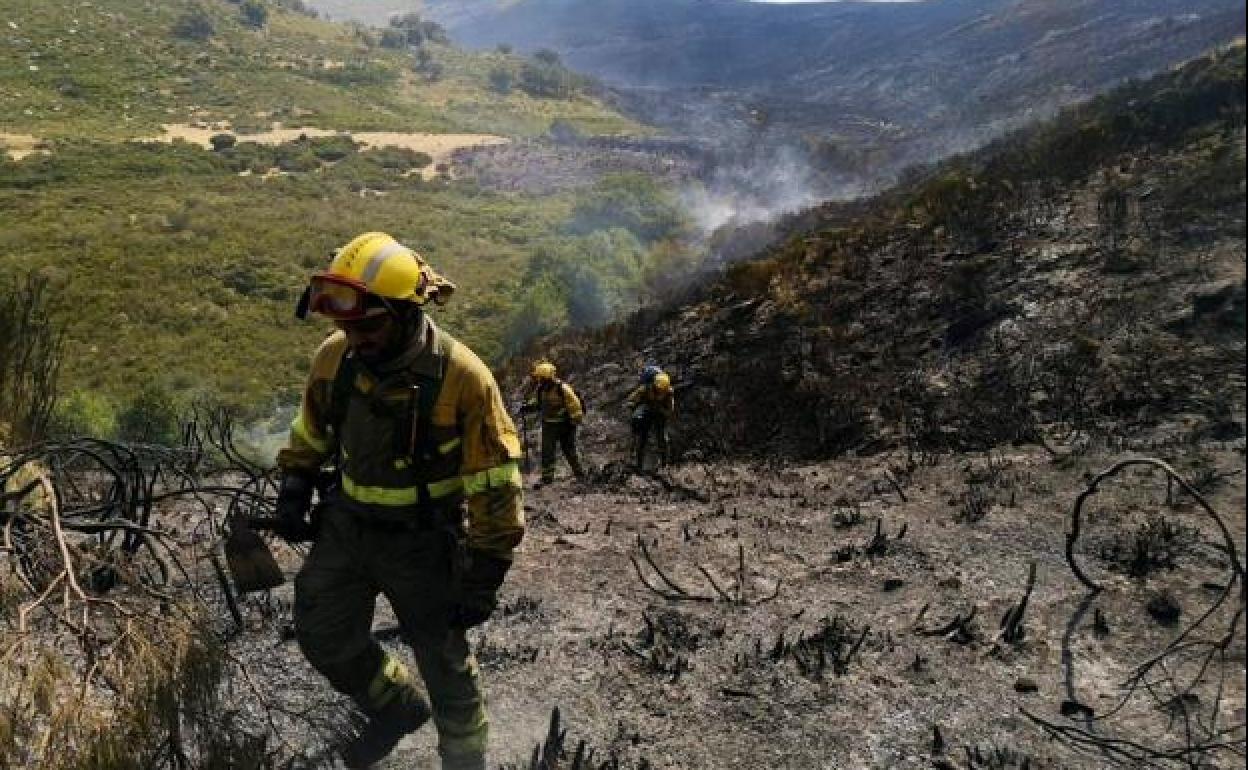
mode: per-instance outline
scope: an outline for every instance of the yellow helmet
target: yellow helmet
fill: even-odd
[[[665,372],[660,372],[655,375],[653,382],[655,388],[661,391],[666,391],[671,389],[671,383],[670,376]]]
[[[533,378],[540,380],[551,380],[555,379],[556,373],[556,368],[554,364],[545,360],[541,360],[534,366],[532,374]]]
[[[351,319],[368,315],[377,305],[368,302],[368,296],[423,305],[431,300],[443,305],[455,289],[455,285],[438,274],[422,257],[387,234],[378,232],[369,232],[356,237],[336,252],[328,269],[311,277],[305,309],[337,319]]]

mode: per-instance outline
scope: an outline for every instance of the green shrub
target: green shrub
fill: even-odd
[[[394,171],[403,172],[425,168],[432,163],[432,157],[427,154],[406,148],[396,147],[376,147],[368,150],[363,154],[366,159],[382,168]]]
[[[207,41],[215,34],[215,26],[211,17],[203,7],[197,5],[185,12],[175,21],[172,32],[174,36],[180,39],[198,42]]]
[[[613,227],[619,227],[629,230],[642,241],[656,241],[679,234],[687,226],[681,208],[672,195],[651,178],[641,174],[616,174],[605,176],[578,203],[564,230],[570,234],[581,235]]]
[[[22,277],[0,276],[0,431],[7,427],[11,434],[0,438],[23,443],[37,440],[43,435],[56,401],[56,393],[64,345],[64,336],[52,321],[54,295],[47,276],[37,273],[29,273]]]
[[[237,172],[248,171],[252,173],[263,173],[276,166],[276,152],[275,148],[255,142],[241,142],[221,152],[230,170]]]
[[[116,406],[104,395],[97,391],[77,389],[58,402],[49,424],[48,433],[50,437],[60,439],[69,439],[83,436],[104,439],[110,439],[116,436],[118,428],[118,418]]]
[[[313,155],[323,161],[332,162],[338,161],[359,150],[359,145],[349,135],[336,135],[332,136],[312,138],[307,141],[307,145]]]
[[[371,86],[391,86],[398,78],[397,73],[382,65],[369,62],[348,62],[344,67],[333,69],[317,67],[304,70],[302,74],[312,79],[338,86],[350,87]]]
[[[240,6],[240,12],[243,23],[247,26],[256,29],[264,28],[268,18],[268,9],[264,4],[255,0],[244,0]]]
[[[497,93],[504,95],[509,94],[513,88],[515,77],[513,73],[509,68],[503,66],[499,66],[491,69],[488,75],[488,80],[491,90]]]
[[[566,302],[562,290],[549,281],[545,281],[531,289],[519,309],[509,321],[503,336],[503,347],[506,352],[513,353],[522,350],[529,340],[549,334],[565,326],[567,322]]]
[[[393,28],[383,30],[380,39],[380,43],[381,47],[391,49],[401,49],[407,47],[408,43],[408,38],[406,33],[402,30]]]
[[[180,436],[179,405],[168,387],[159,381],[151,381],[135,393],[131,401],[117,414],[117,434],[122,440],[171,446],[177,444]]]
[[[556,67],[561,66],[561,60],[558,53],[550,49],[543,48],[536,51],[533,55],[533,59],[542,64]]]
[[[288,172],[306,172],[318,169],[321,165],[321,161],[307,144],[288,143],[280,146],[276,154],[275,163],[280,170]]]
[[[520,70],[518,87],[531,96],[538,98],[565,99],[572,97],[582,86],[583,82],[581,78],[563,67],[538,61],[524,63]]]

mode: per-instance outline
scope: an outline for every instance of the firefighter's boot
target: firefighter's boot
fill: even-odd
[[[432,716],[430,707],[411,682],[407,668],[398,660],[387,655],[378,674],[366,697],[358,699],[367,720],[352,739],[343,746],[341,753],[345,765],[353,770],[363,770],[371,767],[389,754],[405,736],[421,727]]]
[[[467,754],[444,754],[442,757],[442,770],[486,770],[486,761],[484,753],[469,753]]]

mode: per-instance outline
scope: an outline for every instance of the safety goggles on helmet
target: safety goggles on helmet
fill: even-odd
[[[308,289],[307,311],[320,314],[332,319],[345,321],[358,320],[385,310],[369,300],[368,288],[361,282],[328,273],[317,273],[311,277]]]

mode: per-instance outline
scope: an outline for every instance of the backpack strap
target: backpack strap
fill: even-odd
[[[335,433],[341,435],[341,426],[346,417],[347,410],[356,375],[356,361],[352,352],[348,350],[343,354],[331,385],[329,407],[327,411],[328,423]]]
[[[416,443],[412,450],[413,460],[430,459],[437,450],[431,438],[432,412],[440,393],[451,357],[452,341],[445,339],[442,350],[438,356],[438,375],[432,378],[410,373],[376,384],[378,389],[400,379],[406,384],[418,387],[418,393],[415,414]],[[359,363],[351,352],[347,351],[343,355],[331,385],[328,423],[336,433],[341,433],[341,426],[347,415],[347,410],[359,371]],[[410,435],[411,428],[410,424],[399,431],[400,435]]]

